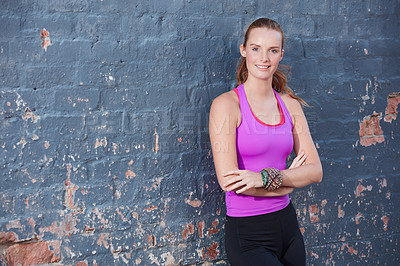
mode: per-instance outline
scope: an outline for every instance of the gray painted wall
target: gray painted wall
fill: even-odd
[[[399,264],[400,127],[396,109],[400,98],[400,51],[399,0],[336,1],[332,0],[245,1],[241,0],[206,1],[64,0],[1,0],[0,5],[0,249],[2,265],[15,263],[81,265],[150,265],[227,264],[224,248],[224,196],[216,181],[208,137],[208,113],[211,102],[216,96],[233,88],[243,29],[255,18],[264,16],[276,19],[286,32],[285,64],[292,66],[290,86],[313,107],[304,109],[324,167],[323,183],[296,190],[291,196],[296,207],[307,250],[307,260],[310,265]]]

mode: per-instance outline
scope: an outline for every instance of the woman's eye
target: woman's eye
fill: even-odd
[[[258,48],[252,48],[253,51],[258,51]]]

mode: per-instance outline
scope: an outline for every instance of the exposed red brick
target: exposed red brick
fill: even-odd
[[[369,116],[365,118],[360,126],[359,135],[360,137],[369,136],[373,135],[373,122],[370,118]]]
[[[155,143],[153,149],[153,151],[156,155],[159,150],[159,136],[156,130],[156,127],[154,130],[154,134],[153,134],[155,139]]]
[[[22,226],[20,222],[20,219],[15,219],[17,220],[10,220],[6,226],[7,230],[9,230],[13,228],[20,229],[22,229]]]
[[[212,223],[211,225],[213,226],[208,230],[208,236],[210,236],[210,235],[218,233],[221,230],[218,228],[217,227],[219,223],[218,219],[215,219]]]
[[[352,247],[350,247],[349,246],[348,251],[351,255],[357,255],[358,254],[358,250],[356,250]]]
[[[109,248],[109,245],[106,239],[107,237],[108,239],[108,235],[103,233],[101,233],[99,239],[98,237],[97,244],[100,246],[104,246],[105,248]]]
[[[82,261],[80,262],[79,262],[75,265],[78,266],[88,266],[88,265],[86,261]]]
[[[344,210],[341,209],[341,205],[338,205],[338,218],[344,218],[345,213]]]
[[[0,232],[0,244],[16,243],[18,241],[18,237],[16,233],[12,232]]]
[[[360,125],[359,133],[360,139],[360,144],[363,146],[367,146],[374,145],[377,143],[382,143],[384,140],[383,132],[381,128],[379,122],[381,118],[382,120],[382,113],[377,113],[374,111],[372,115],[368,116],[365,116],[361,124]]]
[[[189,232],[189,234],[193,234],[194,232],[194,225],[193,224],[189,224],[187,225]]]
[[[185,227],[182,231],[181,236],[182,234],[182,239],[186,239],[188,236],[188,229],[186,228]]]
[[[319,212],[318,205],[316,204],[314,205],[310,205],[309,208],[310,219],[311,223],[318,222],[319,220]]]
[[[311,251],[310,256],[311,256],[317,259],[319,258],[319,255]]]
[[[384,224],[384,231],[388,231],[387,230],[388,225],[389,217],[385,216],[381,218]]]
[[[157,206],[151,205],[150,207],[143,209],[148,212],[155,210],[159,209],[158,208]]]
[[[35,243],[20,244],[16,244],[11,246],[6,249],[6,260],[9,265],[34,265],[48,263],[54,263],[60,261],[60,257],[56,256],[54,252],[50,250],[47,242],[33,242]]]
[[[46,227],[42,228],[39,229],[41,233],[45,232],[49,232],[53,234],[57,234],[59,237],[62,236],[69,236],[78,232],[79,231],[76,227],[76,225],[79,220],[72,214],[66,214],[63,221],[54,221],[51,226]]]
[[[360,140],[360,144],[363,146],[369,146],[377,144],[375,143],[380,143],[384,142],[384,136],[372,136],[374,137],[363,138]]]
[[[374,132],[373,134],[377,136],[378,135],[382,135],[383,133],[383,131],[380,126],[379,121],[381,118],[382,117],[372,116],[371,118],[373,122],[374,126]]]
[[[201,201],[200,200],[196,200],[192,201],[191,200],[187,200],[186,203],[187,203],[193,207],[199,207],[201,205]]]
[[[125,174],[125,175],[127,179],[131,179],[137,176],[136,175],[132,170],[127,170]]]
[[[198,229],[199,237],[202,238],[204,237],[204,231],[205,223],[206,222],[202,221],[198,223]]]
[[[366,189],[363,185],[359,184],[356,188],[356,197],[360,197],[362,195],[361,193]]]
[[[41,31],[41,35],[40,37],[42,41],[42,46],[45,51],[47,51],[47,47],[52,45],[49,37],[49,33],[44,27]]]
[[[205,261],[208,257],[209,260],[215,260],[219,253],[218,248],[218,244],[217,242],[213,242],[210,247],[203,248],[202,251],[202,256]]]
[[[153,235],[147,235],[147,243],[150,243],[150,247],[155,246],[156,244],[156,237]]]
[[[400,92],[396,92],[398,93],[393,93],[388,96],[388,104],[386,108],[385,113],[384,121],[389,122],[396,119],[397,117],[398,112],[397,109],[398,105],[400,102]]]
[[[359,224],[360,217],[361,219],[363,216],[359,211],[358,213],[355,217],[356,224]]]

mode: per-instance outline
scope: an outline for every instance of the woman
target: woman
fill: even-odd
[[[237,76],[238,84],[236,89],[218,96],[211,105],[209,131],[218,182],[226,195],[227,219],[225,230],[226,252],[231,265],[305,265],[305,251],[303,239],[300,232],[295,211],[289,197],[294,188],[299,188],[322,181],[322,168],[319,157],[310,134],[307,122],[300,104],[307,105],[304,101],[295,95],[291,89],[286,86],[286,75],[278,66],[283,57],[284,52],[283,48],[284,40],[282,29],[278,23],[268,18],[261,18],[254,21],[246,31],[244,42],[240,47],[242,57]],[[290,167],[286,170],[286,159],[293,149],[297,155]]]

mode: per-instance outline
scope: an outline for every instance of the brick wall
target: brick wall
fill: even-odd
[[[381,264],[398,264],[400,217],[398,207],[400,192],[400,120],[397,116],[400,86],[400,51],[399,2],[390,0],[324,1],[263,1],[225,0],[221,1],[91,0],[2,0],[0,4],[0,244],[1,264],[6,265],[53,263],[67,265],[150,265],[227,264],[224,249],[224,197],[216,182],[208,137],[208,111],[212,100],[218,95],[233,88],[242,32],[249,22],[260,16],[271,17],[281,23],[286,34],[285,64],[292,66],[291,87],[313,107],[305,110],[324,168],[323,183],[296,190],[291,196],[296,207],[307,250],[307,260],[310,265]]]

